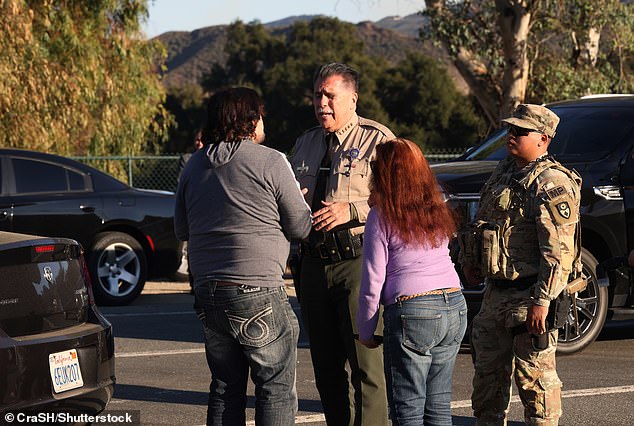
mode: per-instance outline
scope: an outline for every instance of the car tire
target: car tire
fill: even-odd
[[[101,305],[126,305],[133,301],[142,291],[146,280],[147,272],[147,265],[145,253],[137,240],[127,234],[119,232],[108,232],[97,234],[88,256],[88,265],[91,277],[93,292],[97,303]]]
[[[602,330],[607,315],[608,307],[608,288],[599,286],[596,271],[598,263],[595,257],[588,251],[582,248],[581,259],[583,266],[583,272],[588,280],[587,288],[576,295],[576,308],[579,325],[578,333],[575,329],[574,324],[573,306],[571,309],[565,326],[560,329],[558,342],[557,353],[566,355],[576,353],[584,349],[596,339]]]

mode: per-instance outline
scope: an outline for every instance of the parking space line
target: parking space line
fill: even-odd
[[[629,386],[623,386],[609,387],[585,389],[579,389],[563,391],[561,393],[561,398],[572,398],[584,396],[595,396],[620,393],[629,393],[634,392],[634,384]],[[471,408],[471,400],[463,400],[461,401],[454,401],[450,404],[452,409],[463,408]],[[511,399],[511,403],[516,403],[521,402],[518,396],[513,396]]]
[[[202,348],[193,348],[191,349],[174,350],[156,351],[152,351],[121,353],[115,353],[115,358],[129,358],[138,357],[157,356],[176,355],[191,354],[204,353],[206,349]]]
[[[634,385],[628,385],[624,386],[604,387],[597,388],[566,390],[561,392],[561,398],[570,398],[625,393],[634,393]],[[116,358],[128,358],[154,356],[168,356],[190,354],[201,354],[205,352],[204,346],[203,348],[196,348],[176,350],[152,351],[121,353],[115,354]],[[315,414],[306,416],[297,416],[295,422],[297,424],[305,424],[321,422],[325,422],[325,418],[323,414]],[[471,408],[471,400],[461,400],[459,401],[452,401],[451,406],[452,409]],[[519,403],[521,402],[518,396],[513,396],[510,403]],[[254,421],[247,421],[246,426],[255,426]],[[112,401],[112,402],[119,403],[125,400]],[[191,311],[181,313],[193,314]]]
[[[296,416],[295,420],[295,424],[315,423],[318,422],[325,422],[325,416],[322,414],[314,414],[316,415],[300,416]],[[255,420],[245,422],[245,426],[255,426]]]
[[[608,387],[587,389],[580,389],[565,391],[561,393],[562,398],[571,398],[585,396],[594,396],[621,393],[629,393],[634,392],[634,385],[626,386]],[[315,415],[297,416],[295,420],[295,424],[305,424],[321,422],[325,422],[325,418],[323,414],[313,414]],[[461,401],[454,401],[450,404],[452,409],[465,408],[471,408],[471,400],[463,400]],[[128,402],[129,400],[115,398],[110,403],[110,405],[119,403]],[[513,396],[511,399],[511,403],[520,403],[520,400],[518,396]],[[255,426],[255,421],[247,421],[245,426]],[[133,355],[137,357],[141,355]]]

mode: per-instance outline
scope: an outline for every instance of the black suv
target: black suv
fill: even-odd
[[[559,334],[559,353],[573,353],[581,350],[594,341],[600,332],[609,311],[613,313],[613,308],[630,307],[634,304],[633,290],[628,273],[622,269],[609,272],[609,276],[597,276],[597,263],[625,254],[634,247],[634,95],[611,96],[607,95],[583,98],[579,100],[559,102],[546,105],[562,118],[548,152],[565,166],[577,170],[583,177],[581,205],[582,247],[582,259],[585,275],[589,277],[587,289],[577,296],[577,312],[580,325],[578,334],[571,326],[573,315]],[[499,161],[506,156],[506,129],[502,129],[457,159],[432,166],[451,203],[464,221],[473,219],[479,200],[479,191]],[[478,312],[484,286],[465,289],[471,316]]]

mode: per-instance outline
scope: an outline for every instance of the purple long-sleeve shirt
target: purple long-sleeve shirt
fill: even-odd
[[[444,241],[439,247],[435,248],[424,245],[406,245],[400,238],[387,224],[376,210],[372,209],[368,215],[363,242],[363,265],[357,321],[360,338],[371,339],[377,327],[380,304],[387,305],[394,304],[399,296],[405,296],[443,288],[460,287],[460,282],[449,255],[448,241]]]

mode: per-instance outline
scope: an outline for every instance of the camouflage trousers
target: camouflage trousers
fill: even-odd
[[[525,424],[530,425],[557,425],[562,412],[560,391],[562,384],[556,372],[555,354],[557,339],[557,330],[550,332],[548,347],[543,350],[535,349],[530,335],[525,332],[516,335],[512,328],[525,323],[530,300],[529,295],[530,290],[501,289],[488,284],[480,311],[472,322],[471,342],[475,373],[473,383],[472,406],[478,425],[505,425],[512,392],[512,375],[518,387],[519,396],[524,406]]]

